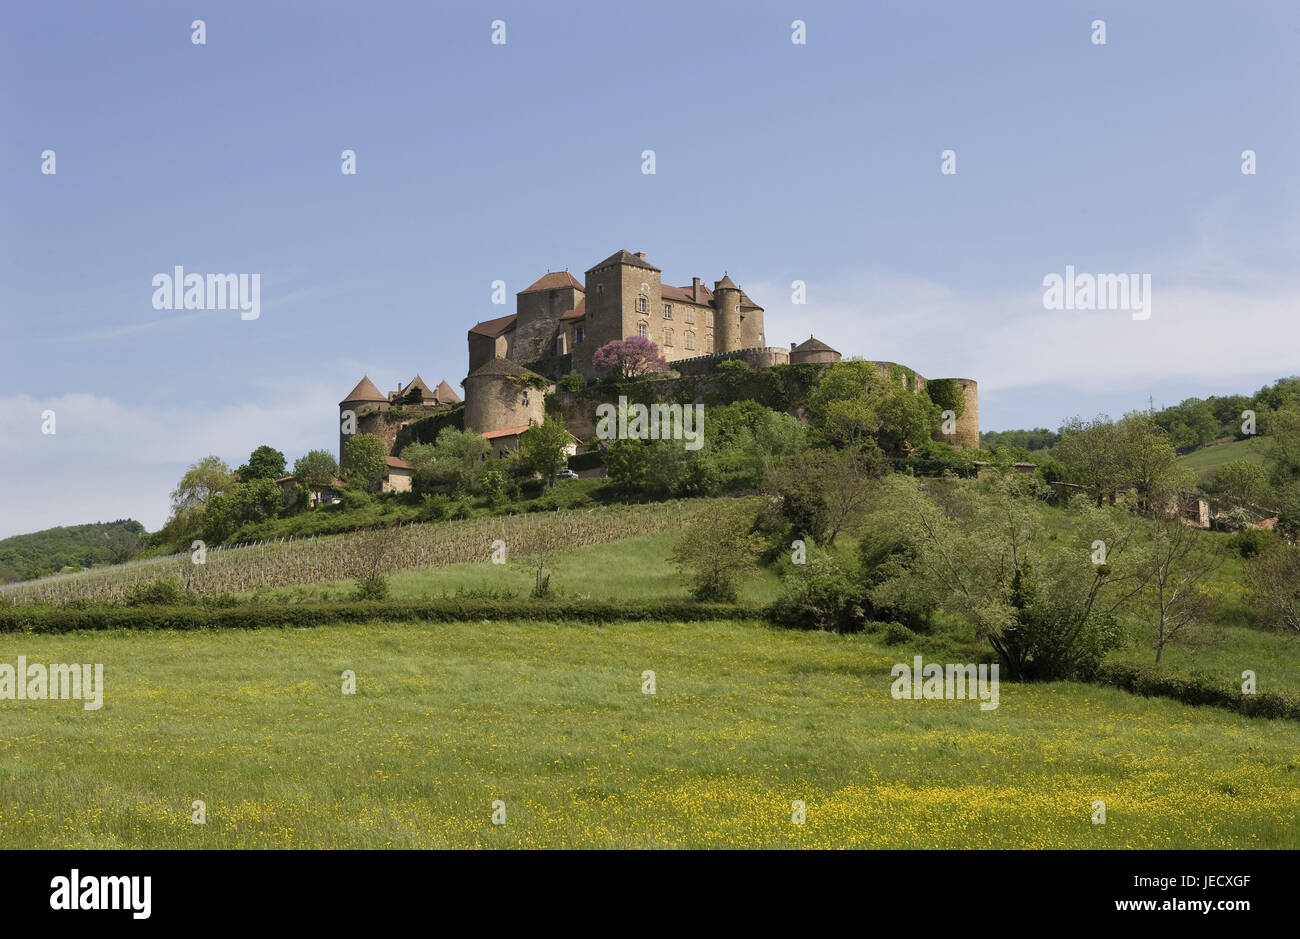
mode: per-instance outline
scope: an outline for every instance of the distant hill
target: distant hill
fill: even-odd
[[[128,559],[143,547],[144,526],[137,521],[129,519],[73,526],[52,528],[33,533],[14,536],[0,540],[0,583],[31,579],[58,572],[66,567],[80,568],[99,563],[118,563]]]

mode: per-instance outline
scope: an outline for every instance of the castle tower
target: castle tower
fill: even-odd
[[[568,272],[550,272],[518,294],[513,347],[510,353],[515,361],[531,363],[545,356],[560,352],[553,344],[558,331],[561,315],[577,308],[584,295],[584,286]]]
[[[620,250],[586,272],[584,337],[582,343],[575,343],[573,351],[573,367],[585,374],[592,374],[591,357],[604,343],[644,334],[662,347],[662,287],[660,270],[645,260],[644,252],[632,253]]]
[[[342,463],[344,446],[348,435],[344,433],[344,424],[345,412],[351,411],[358,424],[362,415],[373,412],[387,410],[389,406],[388,400],[366,375],[361,380],[347,397],[339,403],[340,413],[339,462]]]
[[[742,348],[742,330],[740,309],[741,299],[741,292],[727,275],[723,279],[715,282],[714,291],[715,304],[714,353],[723,353]]]
[[[542,423],[544,419],[544,400],[545,388],[529,387],[520,380],[527,379],[540,380],[541,377],[508,359],[497,357],[472,372],[464,379],[465,397],[464,428],[479,434],[516,427],[525,427],[531,422]]]

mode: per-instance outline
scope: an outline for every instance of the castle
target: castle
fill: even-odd
[[[464,380],[464,427],[490,439],[494,456],[506,456],[531,424],[545,421],[544,397],[558,379],[574,370],[589,379],[601,376],[592,363],[593,352],[610,342],[640,335],[654,342],[672,370],[683,376],[708,376],[720,362],[737,358],[758,369],[790,364],[829,364],[841,360],[841,353],[814,337],[787,349],[766,346],[764,310],[725,274],[709,288],[696,276],[688,287],[663,284],[661,270],[646,260],[645,253],[621,250],[586,271],[583,283],[567,272],[549,272],[516,295],[516,313],[475,324],[468,332],[469,371]],[[409,489],[409,470],[396,454],[401,429],[425,417],[449,411],[462,403],[445,380],[432,390],[417,376],[409,385],[385,395],[365,377],[339,405],[341,414],[350,410],[356,417],[355,433],[379,433],[389,450],[390,489]],[[960,390],[965,406],[951,433],[937,437],[959,447],[979,446],[977,385],[971,379],[949,379]],[[883,375],[897,375],[912,392],[922,392],[928,380],[891,362],[876,362]],[[568,429],[586,431],[586,420]],[[340,458],[346,435],[340,434]]]

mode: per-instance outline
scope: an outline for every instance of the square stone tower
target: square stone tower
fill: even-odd
[[[631,336],[644,335],[662,346],[662,287],[660,270],[645,260],[644,254],[620,251],[586,271],[584,341],[573,348],[573,366],[585,374],[592,372],[591,357],[603,344]]]

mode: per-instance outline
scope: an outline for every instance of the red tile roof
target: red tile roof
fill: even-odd
[[[387,457],[387,464],[389,467],[403,469],[410,469],[410,464],[400,458],[391,455]]]
[[[580,300],[575,308],[564,313],[560,316],[560,321],[565,322],[570,322],[580,320],[585,317],[585,298]]]
[[[549,272],[519,293],[527,293],[560,289],[575,288],[582,291],[585,287],[567,271],[561,272]]]
[[[512,436],[519,435],[528,430],[533,425],[529,424],[480,433],[480,436],[490,440],[505,436]]]
[[[480,322],[470,329],[468,333],[485,336],[492,338],[496,338],[515,327],[516,315],[512,314],[507,316]]]
[[[351,402],[385,402],[389,400],[382,394],[368,377],[364,376],[348,396],[343,399],[340,404]]]
[[[692,286],[677,287],[668,285],[662,285],[661,292],[663,299],[681,302],[694,303]],[[701,305],[713,305],[713,292],[701,284]]]

